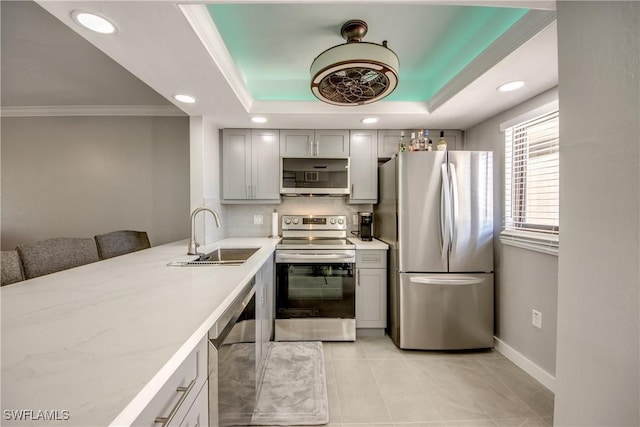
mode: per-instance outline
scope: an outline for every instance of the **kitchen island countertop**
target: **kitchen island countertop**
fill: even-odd
[[[129,425],[190,352],[206,335],[209,329],[273,252],[279,239],[259,238],[228,238],[200,248],[203,253],[220,246],[259,247],[259,251],[242,266],[213,266],[169,267],[168,262],[193,258],[186,255],[187,240],[159,246],[3,287],[0,291],[2,322],[2,347],[1,352],[3,425],[37,425],[92,426]],[[60,411],[60,420],[45,421],[32,419],[21,421],[7,420],[7,410]]]

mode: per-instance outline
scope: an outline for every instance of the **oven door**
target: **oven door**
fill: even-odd
[[[355,340],[355,251],[350,250],[322,251],[305,250],[301,251],[291,250],[282,250],[276,252],[276,340]]]

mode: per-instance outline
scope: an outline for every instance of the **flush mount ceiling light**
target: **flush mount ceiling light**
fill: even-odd
[[[376,117],[366,117],[360,120],[364,124],[372,124],[377,123],[379,119]]]
[[[193,97],[189,95],[183,94],[176,94],[173,98],[180,102],[190,104],[192,104],[196,102],[196,99]]]
[[[255,123],[266,123],[267,121],[268,120],[264,117],[256,116],[251,118],[251,121]]]
[[[399,60],[395,53],[387,47],[386,40],[382,45],[360,41],[366,35],[368,28],[366,22],[359,20],[350,20],[341,26],[341,35],[348,42],[333,47],[323,52],[315,58],[311,66],[311,89],[314,95],[323,102],[335,105],[345,106],[369,104],[377,101],[387,96],[396,88],[398,81]]]
[[[95,32],[102,34],[113,34],[117,31],[115,25],[105,18],[96,14],[82,11],[74,10],[71,14],[72,18],[78,23],[84,27]]]
[[[512,81],[498,86],[497,90],[500,92],[508,92],[517,90],[523,87],[525,83],[523,82],[525,81]]]

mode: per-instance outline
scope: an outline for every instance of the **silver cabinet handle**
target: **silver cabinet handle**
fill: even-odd
[[[357,282],[359,288],[361,285],[361,271],[359,268],[357,271]]]
[[[354,184],[351,184],[351,194],[353,197],[354,191]]]
[[[171,423],[171,422],[184,401],[187,397],[194,386],[196,381],[195,377],[187,387],[178,386],[176,390],[178,393],[182,393],[182,396],[173,408],[167,417],[156,417],[154,421],[155,424],[162,424],[162,427],[164,427]]]
[[[250,199],[251,199],[251,191],[250,186],[247,186],[247,191],[246,195],[247,197],[245,198]]]
[[[253,189],[253,199],[254,199],[258,198],[256,197],[257,193],[257,188],[254,184]]]
[[[309,143],[309,153],[310,157],[313,157],[314,153],[313,155],[313,144],[314,144],[312,140],[310,140]]]

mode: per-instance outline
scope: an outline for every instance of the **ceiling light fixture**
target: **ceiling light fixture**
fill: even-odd
[[[116,28],[114,24],[105,18],[96,14],[82,11],[74,10],[71,14],[72,18],[78,23],[84,27],[92,31],[102,34],[112,34],[116,33]]]
[[[342,106],[361,105],[375,102],[387,96],[396,88],[398,81],[399,60],[396,54],[387,47],[387,42],[383,41],[382,45],[361,41],[368,31],[367,22],[360,20],[350,20],[341,26],[341,35],[348,42],[333,47],[323,52],[315,58],[311,66],[311,89],[314,95],[320,100],[330,104]]]
[[[192,96],[184,94],[176,94],[173,98],[180,102],[190,104],[192,104],[196,102],[196,99]]]
[[[506,83],[505,83],[499,86],[498,86],[497,90],[500,92],[508,92],[517,90],[523,87],[525,83],[523,82],[525,81],[514,81]]]
[[[255,116],[257,117],[251,117],[251,121],[255,123],[266,123],[267,121],[268,120],[264,117]]]
[[[365,118],[364,118],[360,121],[364,124],[372,124],[377,123],[379,119],[376,117],[367,117]]]

